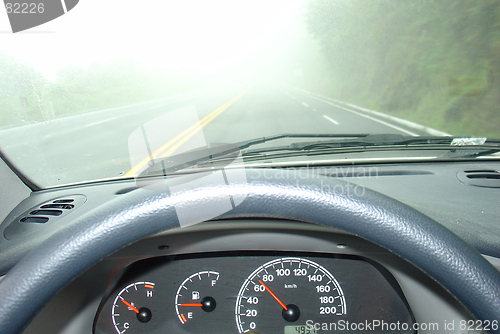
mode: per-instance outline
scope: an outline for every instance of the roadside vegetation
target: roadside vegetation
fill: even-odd
[[[355,0],[345,1],[315,0],[307,5],[306,23],[308,31],[312,34],[320,45],[324,66],[321,70],[310,71],[309,76],[295,83],[302,88],[423,124],[456,135],[486,135],[500,139],[500,1],[470,0],[465,1],[447,0],[408,1],[392,0]]]
[[[119,57],[102,62],[95,62],[86,66],[74,64],[61,68],[54,79],[50,80],[31,66],[15,59],[9,55],[0,51],[0,127],[21,125],[27,122],[40,122],[67,115],[123,105],[179,94],[198,88],[201,82],[195,82],[188,78],[194,78],[186,71],[166,70],[144,66],[130,58],[124,57]]]

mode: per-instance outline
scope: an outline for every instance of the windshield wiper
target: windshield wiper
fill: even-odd
[[[343,139],[367,137],[370,134],[282,134],[277,135],[252,139],[233,144],[211,144],[210,146],[202,147],[196,149],[159,159],[149,160],[149,167],[138,176],[139,178],[144,177],[164,175],[164,176],[176,173],[187,168],[201,166],[215,168],[213,169],[223,168],[237,158],[243,150],[249,147],[267,142],[285,138],[334,138]]]
[[[370,136],[370,134],[293,134],[290,133],[286,134],[282,134],[265,137],[261,137],[240,142],[233,145],[238,146],[240,150],[256,145],[265,143],[271,141],[287,138],[335,138],[346,139],[361,138]]]
[[[500,140],[494,139],[468,137],[436,136],[406,136],[394,134],[371,134],[373,135],[351,136],[339,136],[340,138],[329,140],[301,142],[297,142],[284,146],[275,147],[252,150],[247,150],[242,152],[244,157],[261,157],[266,156],[275,158],[287,155],[311,155],[341,153],[349,153],[369,151],[392,150],[406,150],[410,149],[419,150],[444,150],[448,151],[440,158],[468,158],[492,154],[500,152]]]
[[[194,167],[209,167],[213,169],[223,168],[232,162],[241,155],[245,160],[252,160],[287,157],[305,155],[316,155],[388,150],[387,151],[414,149],[412,150],[446,150],[445,154],[439,158],[470,158],[500,152],[500,140],[496,139],[456,137],[422,136],[416,137],[391,134],[281,134],[276,136],[261,137],[232,144],[214,144],[160,159],[150,161],[150,167],[141,173],[140,177],[174,174],[182,170]],[[296,142],[286,145],[250,150],[244,150],[249,147],[284,138],[328,138],[327,140],[300,142]]]
[[[449,147],[481,147],[487,144],[500,144],[500,140],[494,139],[478,138],[431,136],[406,136],[394,134],[373,134],[369,135],[338,136],[340,139],[309,142],[298,142],[287,145],[287,149],[292,150],[308,150],[322,148],[353,147],[365,146],[368,147],[372,146],[391,145],[405,146],[416,145],[445,145]]]

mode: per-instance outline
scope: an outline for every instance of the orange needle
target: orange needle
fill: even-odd
[[[131,304],[122,298],[120,296],[121,301],[127,306],[133,310],[134,312],[138,314],[139,312],[139,310]]]
[[[286,310],[288,310],[287,306],[268,288],[260,279],[259,282],[262,286],[266,287],[265,288],[278,303]]]
[[[185,304],[180,304],[180,306],[195,307],[201,307],[204,305],[200,303],[183,303]]]

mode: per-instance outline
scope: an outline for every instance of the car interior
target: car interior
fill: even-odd
[[[134,180],[102,182],[32,191],[6,164],[2,163],[3,238],[0,251],[3,277],[0,286],[4,305],[1,320],[9,332],[38,333],[140,333],[217,331],[222,332],[251,332],[250,324],[267,332],[286,326],[329,323],[342,319],[357,324],[379,320],[376,330],[382,332],[414,333],[413,328],[390,328],[390,324],[407,323],[423,326],[418,332],[443,332],[443,328],[455,333],[472,333],[488,329],[493,332],[497,314],[499,257],[497,220],[499,215],[497,202],[498,178],[492,177],[500,167],[496,161],[447,162],[330,167],[247,169],[247,183],[210,185],[173,194],[163,190],[140,188]],[[314,296],[302,293],[300,322],[288,322],[279,314],[271,316],[261,308],[280,306],[275,303],[262,307],[264,297],[259,294],[260,304],[249,305],[242,302],[242,286],[255,286],[251,273],[260,269],[272,274],[271,268],[298,269],[309,262],[324,275],[332,276],[330,295],[336,300],[333,315],[319,314]],[[244,195],[244,202],[220,217],[188,226],[180,225],[172,205],[193,210],[208,203],[212,205]],[[209,295],[217,302],[215,310],[208,312],[196,307],[188,311],[176,298],[181,288]],[[143,322],[118,302],[121,297],[136,299],[134,305],[148,307],[151,320]],[[43,210],[59,210],[64,212],[40,223]],[[235,309],[235,304],[267,315],[247,319],[246,310]],[[137,295],[124,296],[127,285],[135,288]],[[139,291],[153,285],[151,299]],[[115,319],[125,317],[124,311],[131,314],[126,323]],[[300,282],[314,289],[317,282]],[[281,288],[282,299],[292,299]],[[479,318],[483,327],[490,320],[489,328],[479,328]]]
[[[258,0],[122,1],[39,0],[28,3],[4,0],[5,10],[0,9],[0,287],[0,334],[235,334],[422,333],[447,334],[500,333],[500,84],[500,0]]]

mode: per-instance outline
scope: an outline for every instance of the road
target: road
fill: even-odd
[[[54,119],[43,123],[32,124],[0,131],[0,145],[3,153],[36,184],[42,187],[129,175],[134,172],[130,157],[129,138],[134,131],[139,131],[144,124],[156,125],[156,134],[145,134],[154,138],[156,149],[177,138],[177,145],[167,145],[171,149],[157,150],[157,157],[181,152],[193,145],[193,139],[203,140],[207,143],[233,143],[248,139],[285,133],[390,133],[408,135],[430,135],[425,130],[406,125],[388,118],[351,107],[294,88],[257,86],[248,88],[236,85],[230,89],[203,91],[125,106],[106,109]],[[188,125],[169,118],[176,110],[195,110],[199,125],[187,132]],[[142,159],[147,159],[148,152],[144,151]],[[284,145],[274,142],[270,145]],[[178,143],[183,138],[184,142]]]

